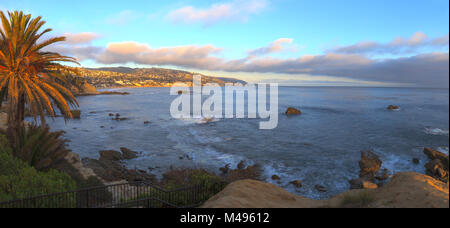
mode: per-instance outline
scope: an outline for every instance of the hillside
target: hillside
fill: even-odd
[[[97,88],[128,87],[169,87],[178,82],[183,82],[189,85],[192,84],[193,75],[198,73],[184,71],[160,68],[138,68],[116,67],[110,67],[106,68],[80,68],[79,70],[82,76],[88,83],[93,85]],[[202,83],[217,83],[223,86],[226,83],[241,83],[246,84],[245,81],[235,79],[214,77],[202,75]]]

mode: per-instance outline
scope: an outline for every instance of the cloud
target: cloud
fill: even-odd
[[[292,45],[293,41],[293,39],[287,38],[281,38],[269,44],[268,46],[252,50],[251,50],[247,53],[252,56],[259,56],[286,51],[296,51],[297,49],[296,47]]]
[[[260,12],[267,7],[268,3],[267,0],[234,0],[234,1],[223,3],[218,4],[214,4],[207,8],[203,8],[201,9],[190,6],[183,7],[170,12],[167,14],[166,18],[175,23],[199,23],[205,25],[210,25],[215,24],[222,21],[234,21],[238,20],[243,21],[247,21],[250,16]]]
[[[437,38],[431,41],[432,44],[438,46],[448,46],[449,44],[449,34],[446,34],[448,35],[438,38]]]
[[[265,74],[309,75],[313,77],[319,77],[323,76],[343,78],[361,81],[371,81],[375,83],[400,83],[426,87],[449,87],[449,52],[431,52],[424,54],[410,55],[406,57],[390,57],[385,59],[373,58],[365,52],[328,52],[317,55],[305,55],[294,58],[283,58],[267,55],[288,50],[294,40],[286,38],[279,39],[264,47],[249,51],[248,56],[240,59],[228,59],[221,57],[224,49],[213,45],[192,45],[154,48],[147,44],[131,41],[110,43],[105,47],[92,46],[91,41],[98,36],[87,33],[82,33],[71,36],[70,42],[52,46],[49,50],[76,57],[81,61],[89,59],[101,64],[123,64],[132,63],[141,65],[172,66],[207,71],[214,71]],[[424,42],[442,46],[448,44],[448,36],[430,39],[420,33],[408,39],[397,39],[385,45],[414,46],[421,46]],[[377,42],[361,42],[352,46],[360,50],[367,50],[379,47]]]
[[[90,32],[85,32],[81,33],[72,34],[74,33],[66,33],[62,35],[66,37],[66,42],[70,44],[88,44],[90,43],[94,40],[99,39],[101,36],[98,34]]]
[[[140,17],[141,17],[141,14],[130,10],[124,10],[113,16],[107,19],[106,22],[109,24],[122,26],[134,21]]]
[[[96,46],[91,45],[92,41],[100,38],[102,36],[98,34],[90,32],[84,32],[80,33],[66,33],[62,35],[66,37],[66,42],[60,42],[51,46],[45,48],[44,51],[56,52],[64,55],[69,56],[76,57],[80,61],[91,59],[96,59],[98,54],[103,52],[104,48]]]
[[[153,48],[146,44],[135,42],[124,42],[120,43],[111,43],[100,53],[94,48],[94,56],[96,61],[103,64],[121,64],[132,63],[146,65],[173,66],[212,71],[261,73],[289,74],[293,75],[304,74],[322,76],[343,77],[351,79],[378,82],[414,84],[418,86],[433,87],[440,87],[448,85],[449,79],[449,54],[441,52],[417,55],[411,57],[391,58],[380,60],[357,54],[328,53],[321,55],[306,55],[296,58],[284,59],[267,56],[250,56],[245,58],[228,60],[216,56],[224,50],[213,45],[195,46],[185,46]]]
[[[417,32],[409,38],[405,38],[399,37],[394,39],[388,43],[381,43],[370,41],[359,42],[359,43],[353,45],[334,48],[335,49],[328,50],[328,52],[338,53],[353,54],[366,54],[370,55],[379,54],[395,54],[393,55],[413,53],[425,48],[436,49],[441,49],[449,46],[449,38],[448,33],[446,36],[440,37],[434,39],[430,39],[425,33],[421,32]]]
[[[76,57],[78,61],[81,61],[91,59],[96,59],[98,54],[102,53],[104,48],[95,46],[85,45],[74,45],[76,46],[70,45],[65,45],[57,44],[59,45],[54,45],[45,49],[45,51],[55,52],[68,56]]]
[[[137,42],[122,42],[120,43],[112,43],[108,44],[105,50],[97,58],[97,62],[105,64],[119,64],[132,62],[137,64],[160,65],[168,65],[199,68],[208,68],[208,66],[222,61],[212,55],[220,53],[223,50],[212,45],[198,46],[190,45],[192,46],[164,47],[155,49],[146,44],[142,44]]]

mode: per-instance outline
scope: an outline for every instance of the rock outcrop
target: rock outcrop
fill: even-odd
[[[427,175],[428,175],[438,180],[448,183],[449,175],[449,157],[443,153],[439,152],[439,151],[428,148],[424,148],[424,153],[430,160],[425,166]]]
[[[245,161],[243,161],[239,162],[239,164],[237,166],[237,168],[241,170],[245,168]]]
[[[359,173],[360,178],[362,178],[373,179],[378,171],[379,171],[382,165],[382,161],[381,160],[377,155],[370,151],[366,152],[361,152],[361,160],[359,161],[360,171],[360,175]]]
[[[380,169],[382,165],[382,161],[377,155],[370,151],[366,152],[361,152],[361,159],[359,163],[360,170],[358,179],[354,179],[349,181],[350,185],[350,189],[375,189],[379,186],[374,182],[378,181],[381,183],[386,180],[390,177],[389,172],[386,168],[380,172]]]
[[[376,189],[352,190],[338,195],[328,200],[314,200],[292,194],[288,192],[280,187],[267,183],[251,180],[245,180],[234,182],[229,185],[221,192],[206,202],[201,208],[322,208],[327,207],[334,208],[353,207],[386,208],[449,208],[449,185],[428,176],[417,173],[398,173],[391,178],[390,182],[380,188]]]
[[[137,157],[137,153],[130,150],[126,148],[121,148],[122,153],[117,151],[112,150],[104,151],[100,151],[100,160],[85,158],[82,161],[85,167],[92,169],[95,174],[101,178],[106,182],[110,183],[111,182],[122,181],[124,180],[129,182],[144,181],[148,181],[155,182],[156,179],[154,175],[149,174],[145,171],[141,170],[137,170],[127,169],[122,162],[122,160],[132,159]]]
[[[121,152],[116,151],[112,150],[107,150],[105,151],[101,151],[99,152],[100,156],[100,161],[119,161],[124,160],[124,158]]]

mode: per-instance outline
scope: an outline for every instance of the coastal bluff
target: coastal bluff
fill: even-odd
[[[253,180],[246,180],[234,182],[227,186],[224,190],[213,197],[200,207],[205,208],[347,208],[436,208],[449,208],[449,185],[433,178],[422,174],[411,172],[395,174],[389,182],[382,187],[377,189],[351,190],[327,200],[314,200],[292,194],[280,187],[271,184]]]

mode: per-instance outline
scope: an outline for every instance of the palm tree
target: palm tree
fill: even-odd
[[[46,22],[41,20],[41,17],[32,18],[30,14],[26,14],[17,11],[11,12],[8,11],[7,16],[0,10],[1,25],[0,34],[0,100],[6,99],[8,104],[8,122],[10,127],[18,128],[23,125],[26,108],[36,121],[39,115],[43,126],[45,123],[45,116],[48,115],[52,117],[56,116],[55,108],[57,108],[66,119],[72,119],[70,107],[77,107],[78,103],[73,94],[63,85],[67,85],[66,76],[71,74],[79,75],[76,69],[62,65],[63,62],[79,64],[76,59],[51,52],[42,50],[52,44],[65,41],[65,37],[56,37],[47,39],[41,42],[40,39],[52,29],[46,29],[40,32],[40,30]]]

